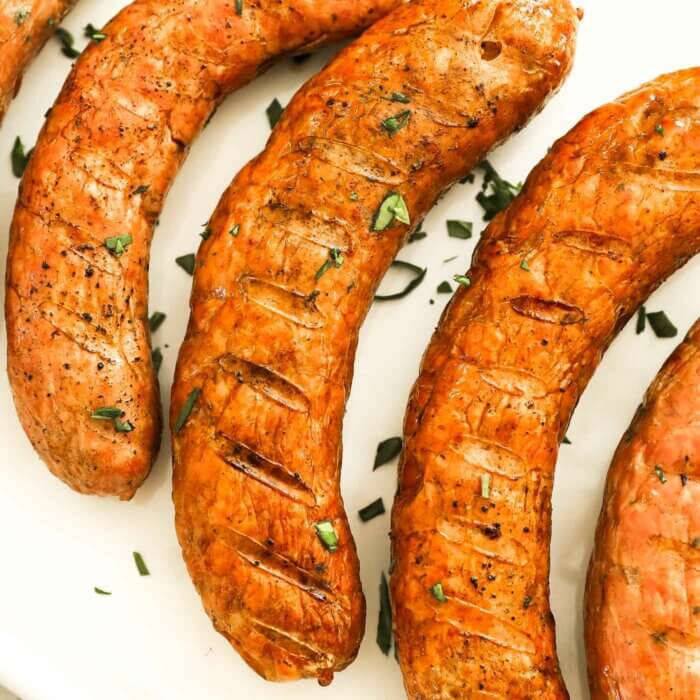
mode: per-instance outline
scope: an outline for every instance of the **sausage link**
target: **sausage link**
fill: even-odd
[[[160,443],[161,421],[158,385],[151,360],[147,313],[149,246],[165,195],[195,136],[224,95],[247,83],[276,58],[354,33],[398,4],[398,0],[290,0],[284,3],[268,0],[138,0],[117,15],[103,30],[107,37],[84,52],[66,82],[46,122],[22,182],[12,225],[8,262],[6,306],[9,375],[18,413],[27,435],[52,472],[77,491],[130,498],[147,475]],[[132,239],[119,250],[107,249],[107,241],[128,234]],[[91,418],[98,409],[118,409],[118,420]]]
[[[10,0],[0,0],[0,123],[3,118],[11,101],[18,92],[25,68],[38,52],[53,32],[55,28],[74,5],[75,0],[28,0],[25,4]]]
[[[339,492],[342,417],[350,385],[358,332],[380,280],[410,229],[421,220],[443,191],[474,167],[490,148],[524,124],[562,82],[570,66],[578,20],[569,3],[558,0],[488,0],[466,3],[455,0],[422,0],[401,7],[372,27],[295,96],[264,150],[235,178],[210,221],[211,235],[200,247],[192,292],[190,325],[179,356],[171,404],[171,424],[187,415],[187,398],[196,399],[182,430],[174,426],[174,495],[177,531],[192,578],[215,625],[258,673],[271,680],[316,676],[325,684],[355,657],[364,628],[364,605],[355,548]],[[338,537],[337,551],[328,551],[315,530],[320,522]],[[404,223],[393,217],[400,194],[405,204]]]
[[[610,468],[587,579],[585,606],[585,638],[592,700],[683,700],[700,697],[700,670],[696,661],[700,653],[700,554],[700,512],[697,507],[700,471],[700,325],[698,321],[658,374],[616,452]]]
[[[556,658],[554,624],[549,605],[549,551],[553,473],[558,447],[579,397],[612,338],[647,295],[700,248],[700,68],[664,76],[590,114],[556,144],[529,177],[519,198],[490,224],[475,252],[468,288],[460,287],[444,314],[424,358],[405,418],[406,438],[392,520],[394,568],[391,583],[399,658],[411,700],[567,698]]]

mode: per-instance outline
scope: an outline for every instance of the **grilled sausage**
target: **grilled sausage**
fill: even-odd
[[[171,406],[174,441],[174,496],[178,534],[192,578],[215,625],[261,676],[276,680],[316,676],[325,684],[355,657],[364,628],[364,605],[355,549],[339,492],[342,418],[350,384],[359,328],[382,276],[413,224],[419,222],[444,190],[473,167],[491,147],[527,121],[564,79],[572,57],[577,18],[569,3],[558,0],[488,0],[466,3],[455,0],[422,0],[400,7],[371,28],[296,95],[273,133],[265,151],[236,177],[210,221],[211,236],[200,247],[192,292],[190,325],[178,361]]]
[[[700,324],[699,320],[656,377],[632,424],[619,445],[610,468],[586,585],[585,635],[592,700],[682,700],[700,697],[700,670],[696,661],[700,653],[700,574],[698,569],[700,538],[700,513],[697,506],[698,478],[700,474]]]
[[[447,308],[423,360],[405,419],[405,444],[392,520],[394,569],[391,585],[398,652],[408,694],[412,700],[568,698],[558,667],[548,593],[551,492],[556,455],[574,407],[608,344],[642,300],[666,277],[700,249],[700,151],[700,68],[665,76],[588,115],[554,147],[530,175],[520,196],[490,224],[475,252],[468,288],[461,287]]]
[[[168,189],[193,140],[224,95],[245,84],[278,57],[354,33],[397,4],[398,0],[327,0],[323,2],[254,0],[138,0],[116,16],[102,31],[108,36],[82,54],[50,113],[24,177],[12,225],[8,262],[6,306],[9,375],[20,420],[32,442],[53,473],[80,492],[130,498],[145,478],[158,450],[161,424],[158,386],[151,362],[147,315],[148,261],[152,230]]]
[[[0,123],[5,114],[10,102],[19,90],[24,69],[41,48],[65,15],[74,4],[76,0],[26,0],[25,4],[7,0],[0,0]]]

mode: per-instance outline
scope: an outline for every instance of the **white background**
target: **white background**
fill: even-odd
[[[377,441],[400,433],[405,403],[423,351],[448,296],[435,294],[437,284],[466,269],[475,242],[447,238],[446,218],[473,220],[480,229],[480,211],[473,199],[478,186],[456,186],[426,219],[427,238],[406,248],[398,257],[429,267],[425,283],[403,300],[373,306],[362,332],[354,383],[345,424],[343,491],[362,562],[362,577],[368,604],[367,633],[357,661],[325,690],[312,682],[273,686],[255,676],[212,628],[185,571],[174,532],[170,488],[169,435],[151,477],[131,503],[77,496],[49,474],[32,450],[16,419],[4,370],[0,376],[0,679],[25,700],[225,699],[310,700],[398,700],[405,697],[394,657],[384,658],[375,643],[380,571],[388,566],[388,514],[362,525],[356,510],[381,495],[389,508],[395,486],[396,464],[371,472]],[[605,473],[614,448],[651,378],[679,340],[659,340],[648,331],[639,338],[629,324],[614,344],[582,400],[568,433],[574,445],[562,447],[555,487],[552,562],[552,599],[562,668],[573,700],[586,698],[581,630],[582,586]],[[515,181],[524,178],[554,139],[567,131],[587,111],[654,76],[699,62],[700,3],[689,0],[579,0],[585,11],[574,70],[566,85],[535,122],[491,158],[504,176]],[[185,329],[190,279],[173,261],[176,256],[196,250],[198,234],[232,176],[263,147],[269,131],[264,109],[275,96],[285,105],[295,90],[333,54],[325,50],[301,67],[287,61],[227,100],[198,141],[171,192],[155,240],[151,270],[151,308],[169,315],[153,341],[165,349],[160,378],[166,403],[177,350]],[[32,145],[42,121],[71,65],[52,40],[28,73],[0,132],[0,253],[3,265],[17,184],[10,171],[9,154],[16,134]],[[648,310],[665,309],[683,335],[700,310],[700,258],[681,271],[650,300]],[[118,0],[83,0],[64,24],[78,37],[87,21],[101,25],[123,5]],[[132,560],[132,549],[141,551],[153,575],[139,578]],[[94,585],[114,592],[110,598],[94,594]],[[0,357],[4,358],[5,334],[0,330]],[[442,260],[455,254],[459,259],[445,265]]]

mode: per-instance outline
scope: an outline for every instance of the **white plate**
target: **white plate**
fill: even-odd
[[[371,473],[376,442],[400,431],[405,404],[421,355],[448,297],[434,293],[439,282],[465,270],[475,242],[447,238],[444,221],[448,218],[481,221],[475,186],[456,186],[424,222],[429,237],[404,249],[399,257],[429,267],[426,281],[406,299],[373,307],[362,331],[353,390],[345,422],[343,491],[360,554],[363,582],[368,601],[367,633],[358,660],[326,690],[311,682],[273,686],[255,676],[210,625],[185,571],[174,532],[170,488],[169,435],[152,475],[131,503],[78,496],[52,477],[34,454],[16,419],[4,370],[0,376],[0,550],[0,681],[26,700],[228,699],[311,700],[319,698],[400,700],[404,695],[395,659],[383,657],[375,643],[379,575],[388,566],[388,515],[362,525],[356,511],[380,495],[390,505],[395,485],[395,464]],[[552,562],[552,596],[562,668],[573,700],[586,697],[581,629],[581,593],[604,478],[611,454],[647,385],[677,341],[656,339],[650,332],[638,337],[629,325],[615,342],[577,409],[569,434],[574,445],[562,447],[555,487]],[[575,67],[567,84],[536,121],[491,158],[505,178],[522,180],[555,138],[566,132],[585,112],[660,73],[697,64],[700,4],[686,0],[578,0],[585,10]],[[196,250],[199,232],[234,173],[262,148],[269,132],[264,109],[274,96],[285,104],[297,88],[333,54],[325,50],[301,67],[286,62],[227,100],[193,148],[167,202],[155,240],[151,270],[151,308],[167,312],[167,321],[155,336],[155,343],[166,348],[160,374],[164,397],[168,397],[177,350],[185,329],[190,279],[174,262],[175,256]],[[9,155],[15,134],[31,144],[70,66],[53,40],[29,71],[0,133],[0,231],[7,232],[18,185],[9,168]],[[676,275],[648,303],[649,310],[665,309],[683,334],[700,312],[700,262],[698,258]],[[119,0],[83,0],[65,24],[78,37],[87,21],[100,25],[121,7]],[[141,551],[153,575],[139,578],[132,560],[132,550]],[[94,585],[114,592],[110,598],[94,594]],[[0,255],[4,262],[8,236],[2,235]],[[459,259],[445,265],[442,260],[455,254]]]

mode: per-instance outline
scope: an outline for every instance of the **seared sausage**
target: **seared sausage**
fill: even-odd
[[[408,694],[412,700],[568,698],[559,670],[548,594],[551,493],[556,454],[575,405],[609,343],[638,305],[660,282],[700,249],[700,68],[664,76],[590,114],[556,144],[529,177],[520,196],[490,224],[475,252],[467,288],[462,286],[451,301],[426,352],[405,419],[405,443],[392,519],[394,569],[391,585],[398,652]]]
[[[83,52],[45,123],[22,183],[12,225],[7,272],[6,316],[8,339],[8,371],[20,420],[33,444],[53,473],[79,492],[130,498],[145,478],[158,450],[161,426],[158,385],[151,361],[147,313],[148,265],[152,231],[168,189],[193,140],[220,100],[229,92],[245,84],[276,58],[354,33],[397,4],[399,0],[292,0],[282,3],[270,0],[138,0],[116,16],[103,30],[107,37]]]
[[[696,660],[700,657],[700,510],[697,505],[700,470],[700,320],[659,372],[627,433],[622,438],[610,467],[587,580],[585,606],[585,637],[592,700],[683,700],[700,697],[700,669]]]
[[[489,0],[467,3],[456,0],[422,0],[400,7],[371,28],[296,95],[273,133],[266,149],[235,178],[210,221],[211,234],[199,250],[192,294],[190,325],[179,356],[171,404],[177,532],[191,576],[215,625],[260,675],[275,680],[317,676],[325,684],[355,657],[364,628],[364,607],[356,552],[339,492],[342,418],[350,386],[358,332],[380,280],[406,235],[454,181],[467,173],[491,147],[526,122],[561,83],[570,67],[578,18],[569,3],[558,0]]]
[[[0,0],[0,123],[5,114],[10,102],[19,90],[24,69],[41,48],[65,15],[74,6],[75,0],[28,0],[21,2],[10,0]]]

